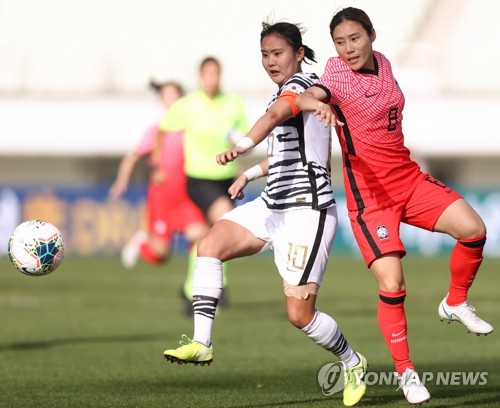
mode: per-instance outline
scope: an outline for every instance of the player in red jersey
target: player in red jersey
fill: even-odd
[[[300,26],[285,22],[271,24],[263,22],[260,43],[263,68],[278,87],[265,112],[236,147],[216,155],[217,163],[225,166],[267,138],[270,156],[241,174],[228,190],[232,198],[241,199],[244,195],[243,190],[249,181],[267,175],[266,187],[261,196],[228,212],[215,223],[205,237],[200,240],[193,284],[194,332],[193,340],[183,334],[180,347],[165,350],[164,357],[172,362],[208,365],[213,361],[212,328],[223,286],[222,261],[253,255],[273,249],[275,264],[283,280],[286,308],[290,322],[308,336],[315,343],[340,358],[344,381],[343,400],[345,406],[352,406],[358,403],[366,391],[366,385],[363,380],[367,364],[366,359],[351,348],[334,319],[315,307],[318,291],[323,278],[336,229],[336,211],[329,171],[331,136],[330,128],[324,128],[311,113],[301,113],[294,105],[295,98],[317,80],[317,75],[301,71],[303,62],[315,61],[313,50],[303,44]]]
[[[376,36],[371,21],[364,11],[350,7],[335,14],[330,24],[330,31],[338,56],[329,59],[324,72],[317,84],[298,97],[296,106],[305,111],[314,111],[326,125],[334,124],[342,148],[344,179],[349,217],[353,231],[366,263],[375,275],[379,288],[378,322],[395,364],[401,387],[409,403],[419,404],[431,399],[428,391],[420,381],[409,356],[407,337],[407,323],[404,307],[406,290],[401,259],[406,253],[399,234],[400,222],[405,223],[431,231],[445,233],[458,240],[450,259],[451,278],[448,293],[439,306],[439,316],[446,321],[456,320],[464,324],[469,332],[487,335],[494,330],[491,325],[477,317],[472,306],[467,303],[467,294],[481,263],[483,249],[486,239],[486,228],[481,218],[462,197],[446,185],[423,172],[411,158],[409,150],[405,147],[402,129],[402,112],[404,105],[404,97],[392,72],[391,65],[384,55],[371,49]]]
[[[163,264],[168,260],[171,250],[170,243],[174,232],[181,232],[190,243],[195,242],[203,236],[207,230],[203,213],[191,200],[188,196],[186,188],[186,176],[184,172],[183,132],[168,132],[164,136],[159,171],[151,173],[147,191],[146,219],[147,231],[138,231],[122,250],[122,261],[125,267],[130,268],[134,267],[140,258],[151,264]],[[114,199],[118,198],[124,194],[127,189],[131,175],[137,163],[142,157],[150,158],[154,145],[158,125],[153,125],[145,133],[134,149],[123,157],[120,163],[116,179],[109,190],[109,196]],[[151,86],[159,95],[163,108],[168,109],[170,105],[182,96],[182,88],[175,82],[156,83],[152,82]]]

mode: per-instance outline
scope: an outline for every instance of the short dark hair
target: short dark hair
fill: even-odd
[[[299,25],[286,22],[280,22],[272,24],[266,22],[262,22],[262,30],[260,36],[260,42],[267,36],[273,34],[277,34],[283,37],[288,44],[297,52],[302,46],[305,52],[303,61],[309,64],[312,62],[316,62],[315,53],[311,48],[302,43],[302,34],[306,30]]]
[[[199,66],[199,70],[201,71],[207,63],[214,63],[220,68],[221,68],[221,64],[219,60],[216,58],[212,56],[208,56],[204,58],[203,59]]]
[[[336,13],[333,17],[331,21],[329,26],[330,30],[330,34],[333,35],[334,30],[341,22],[346,21],[353,21],[357,22],[365,29],[369,36],[373,35],[374,29],[372,23],[370,19],[366,13],[362,10],[357,8],[352,7],[348,7],[341,10]]]
[[[156,81],[152,79],[151,79],[149,83],[150,88],[156,92],[160,92],[164,87],[171,86],[177,88],[178,91],[181,96],[185,93],[184,89],[181,84],[177,82],[172,80],[164,81]]]

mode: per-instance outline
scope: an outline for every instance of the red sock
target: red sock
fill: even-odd
[[[450,261],[450,268],[451,276],[448,296],[446,301],[449,306],[455,306],[461,304],[466,301],[468,290],[472,284],[483,259],[482,255],[485,242],[486,242],[486,235],[470,239],[459,239],[452,251]]]
[[[409,357],[409,349],[407,339],[407,322],[404,307],[404,302],[406,294],[406,290],[402,290],[397,292],[393,292],[379,291],[378,313],[377,317],[379,326],[394,362],[396,370],[400,375],[408,368],[414,368]]]
[[[154,265],[158,265],[162,263],[163,260],[157,256],[150,242],[146,241],[146,242],[142,243],[140,247],[140,252],[141,258],[145,260],[147,262]]]

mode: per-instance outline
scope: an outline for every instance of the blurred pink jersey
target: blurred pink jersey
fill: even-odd
[[[184,170],[184,146],[183,144],[184,132],[179,131],[177,132],[166,132],[163,137],[161,157],[160,165],[166,176],[166,183],[168,187],[174,189],[177,187],[184,188],[186,182],[186,178]],[[154,125],[148,129],[135,147],[134,152],[139,155],[149,157],[153,149],[155,136],[158,129],[158,125]]]

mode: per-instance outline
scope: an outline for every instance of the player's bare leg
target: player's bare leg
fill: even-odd
[[[193,287],[194,334],[192,340],[185,335],[181,341],[181,347],[164,351],[165,358],[171,362],[201,364],[210,364],[213,359],[213,350],[211,342],[212,327],[223,286],[222,262],[234,258],[256,254],[261,250],[265,242],[255,237],[250,231],[236,223],[226,220],[220,220],[213,226],[209,232],[198,244],[198,255],[194,274]]]
[[[363,380],[367,366],[366,358],[352,349],[342,333],[335,320],[330,316],[316,309],[315,306],[317,295],[318,285],[314,283],[299,286],[289,285],[285,283],[284,287],[286,298],[286,304],[289,320],[293,325],[301,330],[315,343],[336,355],[342,361],[344,368],[344,386],[343,401],[345,406],[353,406],[360,400],[365,393],[366,389],[366,385]]]

